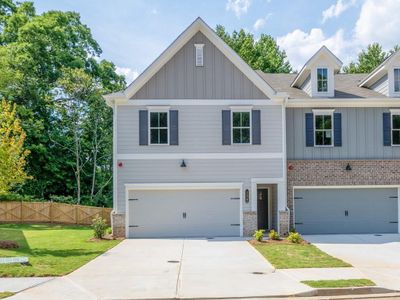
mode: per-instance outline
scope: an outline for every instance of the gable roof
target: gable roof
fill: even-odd
[[[310,72],[310,66],[320,55],[324,54],[330,58],[334,64],[335,66],[335,71],[337,71],[338,72],[341,68],[343,64],[341,60],[336,56],[324,45],[308,60],[294,79],[292,83],[291,84],[292,87],[300,87]]]
[[[382,77],[387,71],[386,67],[391,61],[400,56],[400,50],[395,52],[394,52],[390,55],[379,65],[364,78],[359,84],[360,87],[369,87]]]
[[[261,90],[269,98],[271,98],[277,94],[272,87],[266,82],[232,49],[199,17],[190,25],[190,26],[181,33],[165,51],[130,84],[124,91],[103,96],[109,104],[112,99],[119,98],[124,98],[129,99],[145,85],[157,72],[199,31],[203,33],[241,72],[247,76],[249,80],[253,82],[255,86]]]

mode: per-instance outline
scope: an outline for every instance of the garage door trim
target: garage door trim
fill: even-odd
[[[243,205],[242,201],[243,193],[242,194],[243,186],[243,182],[236,182],[218,183],[212,182],[214,183],[151,183],[129,184],[125,184],[125,228],[126,238],[129,238],[129,226],[130,222],[129,217],[129,191],[134,190],[195,190],[204,189],[209,190],[216,189],[214,190],[229,189],[238,189],[239,191],[240,197],[239,201],[240,205],[239,213],[240,227],[240,236],[243,237]]]
[[[295,219],[295,200],[296,202],[295,195],[295,190],[298,189],[369,189],[384,188],[382,189],[389,188],[397,188],[398,210],[398,233],[400,233],[400,185],[326,185],[322,186],[293,186],[292,194],[293,204],[293,222]]]

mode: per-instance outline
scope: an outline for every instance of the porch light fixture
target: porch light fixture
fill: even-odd
[[[183,159],[180,165],[181,168],[186,168],[186,164],[184,160]]]
[[[351,171],[352,169],[349,163],[348,163],[345,170],[347,171]]]
[[[245,192],[245,203],[249,203],[249,189],[246,189]]]

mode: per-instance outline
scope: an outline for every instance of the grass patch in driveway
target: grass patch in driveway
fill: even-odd
[[[375,286],[376,284],[372,281],[368,279],[343,279],[341,280],[327,280],[305,281],[300,281],[303,283],[313,288],[337,288],[356,287],[360,287]]]
[[[30,265],[12,264],[6,264],[0,265],[0,277],[19,277],[42,276],[57,276],[67,274],[78,268],[119,243],[119,240],[103,240],[94,242],[88,241],[93,235],[92,229],[87,226],[72,226],[52,225],[42,224],[38,225],[26,224],[4,224],[0,226],[0,240],[12,240],[18,242],[19,248],[15,249],[0,249],[0,257],[28,256]]]
[[[15,294],[11,292],[0,292],[0,299],[3,299],[11,296]]]
[[[333,257],[322,251],[313,245],[305,242],[298,244],[291,243],[284,240],[278,241],[271,241],[267,241],[259,242],[251,241],[251,243],[274,267],[278,269],[303,268],[321,268],[344,267],[351,267],[351,265],[339,259]]]

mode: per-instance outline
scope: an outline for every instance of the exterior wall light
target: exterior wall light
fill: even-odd
[[[184,160],[183,159],[180,165],[181,168],[186,168],[186,164]]]
[[[246,189],[245,192],[245,203],[249,203],[249,189]]]
[[[352,169],[349,163],[348,163],[346,167],[346,171],[351,171]]]

